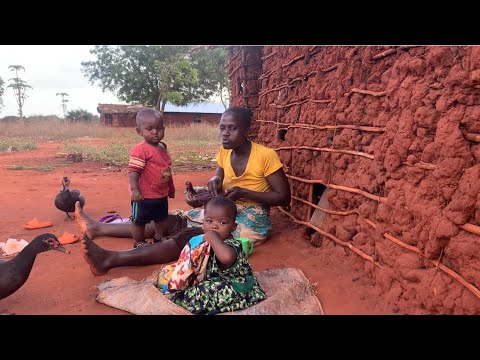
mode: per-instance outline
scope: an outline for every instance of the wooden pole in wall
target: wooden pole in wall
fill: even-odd
[[[313,203],[313,194],[314,184],[309,184],[309,188],[308,201],[311,203]],[[312,208],[313,207],[309,206],[307,208],[307,216],[305,221],[308,222],[311,220],[312,214]]]

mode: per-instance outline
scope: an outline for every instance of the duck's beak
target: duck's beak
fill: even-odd
[[[61,244],[58,244],[58,246],[54,247],[54,251],[55,250],[68,254],[70,254],[70,251],[66,250]]]

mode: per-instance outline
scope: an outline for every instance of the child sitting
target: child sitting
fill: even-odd
[[[203,227],[204,234],[193,237],[184,248],[177,263],[164,266],[159,273],[157,286],[162,293],[174,293],[170,300],[194,314],[214,314],[229,311],[239,310],[253,305],[266,297],[264,291],[259,285],[239,240],[234,239],[231,233],[236,230],[237,207],[233,201],[223,196],[218,196],[209,201],[205,206],[205,211]]]

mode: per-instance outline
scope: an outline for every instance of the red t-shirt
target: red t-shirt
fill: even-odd
[[[172,165],[171,158],[167,150],[167,146],[161,141],[158,146],[156,146],[143,142],[134,146],[130,151],[130,157],[128,167],[128,172],[136,172],[140,173],[139,182],[139,188],[144,198],[152,198],[150,199],[162,198],[175,192],[175,188],[173,182],[171,167]],[[131,195],[131,190],[129,185],[129,191]]]

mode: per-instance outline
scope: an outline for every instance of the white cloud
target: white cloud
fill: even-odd
[[[48,115],[55,114],[62,117],[61,100],[55,93],[64,92],[69,94],[67,106],[67,110],[82,108],[98,116],[96,109],[99,103],[122,103],[112,92],[103,93],[99,85],[91,85],[81,71],[81,61],[96,60],[88,51],[94,46],[88,45],[0,45],[0,76],[4,81],[5,91],[3,97],[4,107],[0,113],[0,117],[11,115],[17,115],[18,109],[13,90],[7,87],[10,83],[9,79],[14,77],[14,73],[7,66],[12,65],[23,65],[26,70],[19,73],[20,77],[32,87],[27,93],[28,97],[24,104],[24,116],[39,115]]]

